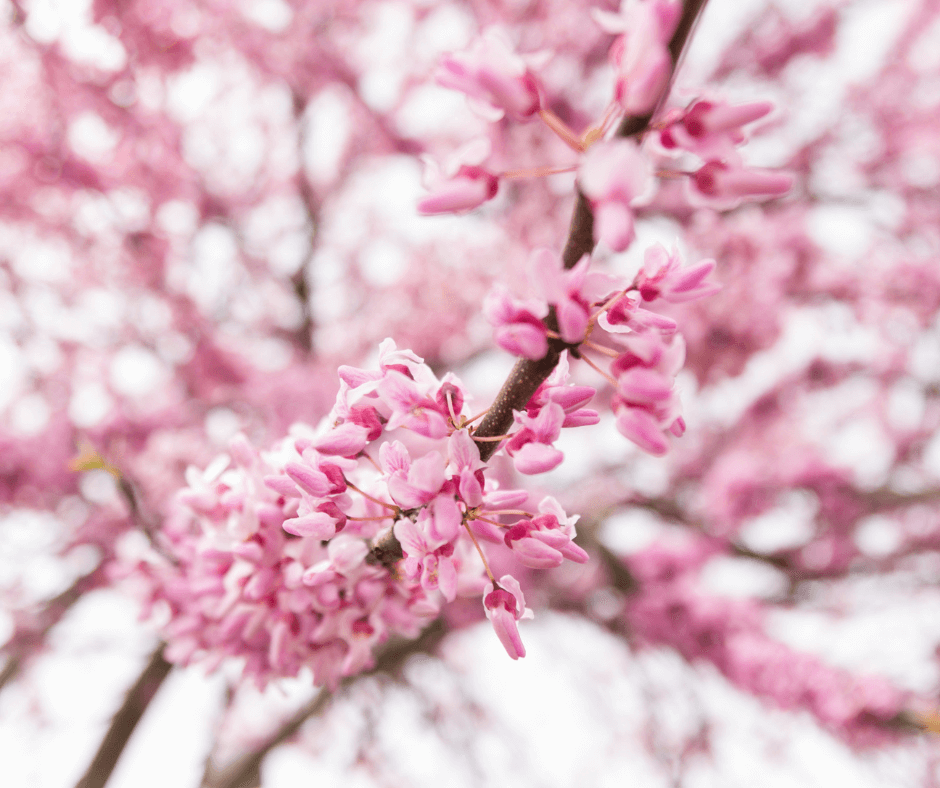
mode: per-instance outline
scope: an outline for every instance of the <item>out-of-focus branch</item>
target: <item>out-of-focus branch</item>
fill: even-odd
[[[379,674],[395,675],[402,669],[409,658],[417,654],[430,654],[435,651],[449,630],[442,621],[437,620],[425,629],[419,638],[412,640],[393,640],[377,652],[375,665],[371,670],[343,679],[336,694],[324,689],[286,721],[259,746],[223,769],[216,769],[211,760],[207,764],[202,783],[202,788],[256,788],[260,783],[260,766],[270,751],[293,737],[307,720],[321,714],[337,694],[363,678]]]
[[[171,664],[163,656],[164,645],[162,642],[153,653],[133,686],[129,689],[121,706],[115,715],[107,732],[95,756],[83,777],[76,783],[76,788],[103,788],[110,776],[119,758],[138,723],[172,668]]]
[[[27,624],[18,627],[9,641],[2,650],[7,655],[7,660],[0,672],[0,690],[17,676],[24,665],[32,655],[41,649],[49,632],[64,616],[73,605],[87,592],[100,584],[104,575],[104,568],[100,565],[95,570],[75,580],[71,586],[44,604],[42,608],[31,615],[32,620]]]

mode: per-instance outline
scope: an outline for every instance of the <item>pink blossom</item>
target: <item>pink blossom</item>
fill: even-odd
[[[733,153],[734,149],[747,140],[742,127],[764,117],[773,110],[773,104],[765,101],[733,106],[721,101],[703,101],[695,103],[660,133],[660,140],[666,149],[681,148],[692,152],[706,159],[722,159]]]
[[[667,47],[681,12],[681,4],[672,0],[623,0],[618,14],[594,11],[595,18],[608,32],[620,33],[610,51],[610,57],[616,72],[616,98],[626,114],[641,115],[652,111],[663,93],[672,69],[672,62]]]
[[[452,178],[438,184],[428,196],[421,199],[418,204],[419,212],[426,215],[449,213],[463,213],[474,209],[496,196],[498,189],[498,177],[479,166],[463,165]]]
[[[525,601],[518,581],[510,575],[503,575],[498,584],[490,583],[484,591],[483,603],[486,616],[491,622],[497,635],[510,657],[515,660],[525,656],[525,649],[518,632],[517,621],[533,617],[532,611],[525,608]]]
[[[654,330],[667,334],[675,333],[678,329],[678,325],[675,320],[643,308],[638,305],[642,302],[642,296],[636,292],[629,292],[620,297],[606,310],[598,317],[598,325],[605,330],[614,334],[629,333],[633,332],[642,333],[650,330]]]
[[[730,163],[713,160],[708,162],[692,175],[691,183],[700,194],[719,201],[722,205],[731,207],[746,198],[769,197],[777,197],[787,193],[793,185],[793,179],[791,175],[777,171],[749,169],[738,163]]]
[[[540,110],[539,90],[537,81],[522,58],[516,55],[504,31],[500,28],[492,27],[486,30],[465,53],[444,57],[436,77],[439,84],[465,93],[471,100],[474,107],[490,120],[497,120],[506,114],[516,120],[525,120]]]
[[[559,436],[565,417],[563,409],[555,403],[548,403],[534,417],[524,413],[516,413],[514,417],[516,424],[520,427],[504,445],[507,452],[513,459],[515,466],[520,473],[529,474],[543,473],[556,467],[563,459],[563,454],[552,445]]]
[[[494,337],[498,345],[512,354],[536,360],[544,357],[548,349],[547,330],[542,319],[547,312],[547,307],[536,301],[521,302],[511,298],[504,290],[494,290],[489,293],[483,305],[483,311],[489,322],[496,327]]]
[[[565,342],[576,343],[583,340],[588,323],[591,303],[603,292],[609,290],[612,277],[596,272],[589,272],[590,258],[586,255],[570,270],[564,269],[558,254],[543,248],[534,251],[530,261],[532,279],[537,291],[545,301],[555,307],[561,337]]]
[[[652,173],[649,160],[632,140],[617,139],[613,141],[597,143],[590,148],[584,158],[579,169],[579,184],[586,197],[590,200],[594,214],[595,239],[606,243],[613,251],[623,251],[628,247],[634,236],[632,205],[645,194],[650,185]]]
[[[720,284],[705,281],[716,265],[714,260],[704,260],[692,266],[682,269],[678,252],[675,248],[669,254],[661,244],[655,244],[647,249],[642,267],[635,282],[643,301],[650,302],[660,298],[671,303],[683,303],[714,294],[722,288]]]
[[[685,348],[681,335],[673,335],[667,339],[657,332],[640,335],[627,335],[621,340],[627,349],[611,364],[611,372],[617,377],[618,389],[612,401],[618,431],[646,451],[657,456],[665,455],[669,446],[666,434],[682,435],[684,423],[681,419],[679,399],[674,387],[674,377],[683,364]]]
[[[540,514],[530,519],[520,519],[507,530],[504,537],[505,544],[511,548],[525,566],[537,569],[550,568],[560,566],[566,558],[577,563],[586,563],[589,555],[572,541],[576,535],[574,525],[577,517],[569,518],[555,499],[547,496],[539,506]]]

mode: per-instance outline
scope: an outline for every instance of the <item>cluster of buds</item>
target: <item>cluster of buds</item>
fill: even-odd
[[[660,301],[679,304],[710,295],[721,288],[708,278],[716,265],[711,259],[683,268],[677,251],[654,245],[647,250],[643,265],[632,281],[589,271],[589,257],[583,258],[572,270],[564,270],[558,256],[545,249],[533,253],[533,276],[543,298],[521,303],[499,289],[490,292],[483,309],[495,329],[496,342],[505,350],[534,360],[542,357],[550,337],[579,349],[580,356],[609,380],[615,391],[611,402],[619,432],[653,455],[665,455],[669,446],[667,435],[681,436],[685,428],[674,378],[684,362],[684,343],[674,320],[642,306]],[[536,473],[551,469],[561,462],[551,444],[561,427],[597,422],[598,414],[581,407],[593,391],[587,388],[583,400],[578,387],[563,387],[555,394],[554,376],[531,399],[526,413],[515,415],[520,428],[504,446],[522,473]],[[594,351],[611,359],[609,375],[591,362],[585,351]],[[543,319],[551,311],[558,323],[558,333],[551,332]],[[556,373],[567,379],[567,362],[562,363]]]
[[[421,358],[387,340],[380,347],[378,371],[340,367],[341,386],[333,410],[318,430],[301,425],[269,452],[258,452],[241,436],[232,442],[229,452],[203,472],[189,470],[189,487],[176,496],[158,552],[141,559],[139,569],[152,579],[151,600],[170,614],[165,629],[169,659],[180,662],[236,656],[245,659],[245,672],[261,683],[274,676],[294,675],[304,664],[312,668],[317,684],[333,684],[372,665],[374,648],[393,634],[412,638],[458,596],[482,595],[485,612],[512,658],[526,654],[515,622],[530,615],[518,582],[509,574],[497,580],[489,569],[487,551],[508,549],[523,566],[542,569],[587,560],[587,554],[575,544],[575,522],[552,497],[543,498],[532,512],[528,491],[502,488],[488,476],[472,434],[474,420],[463,414],[467,393],[453,374],[438,380]],[[512,447],[518,463],[546,464],[541,452],[554,452],[548,432],[529,429],[548,420],[572,426],[596,422],[597,414],[584,408],[594,389],[565,386],[558,377],[541,388]],[[403,557],[383,561],[373,548],[394,535]]]

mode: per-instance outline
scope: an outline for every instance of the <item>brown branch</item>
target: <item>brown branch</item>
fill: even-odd
[[[115,715],[103,740],[87,771],[77,783],[75,788],[103,788],[112,773],[117,762],[136,726],[171,670],[172,666],[163,656],[164,644],[161,643],[151,656],[134,685],[129,689],[121,706]]]
[[[336,695],[324,688],[310,701],[302,707],[256,749],[244,755],[224,769],[218,770],[209,760],[203,779],[202,788],[255,788],[260,785],[260,767],[268,753],[297,734],[307,720],[322,713]],[[339,689],[343,690],[365,677],[379,674],[396,675],[411,656],[421,653],[432,654],[448,631],[442,621],[437,620],[425,629],[419,638],[412,640],[399,640],[391,641],[378,651],[375,665],[371,670],[343,679]]]

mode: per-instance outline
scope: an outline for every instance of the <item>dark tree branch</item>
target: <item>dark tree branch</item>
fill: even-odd
[[[127,693],[122,705],[115,715],[107,732],[92,762],[83,776],[76,784],[76,788],[103,788],[110,777],[117,762],[136,726],[171,670],[172,666],[163,656],[164,644],[161,643],[151,656],[137,680]]]

